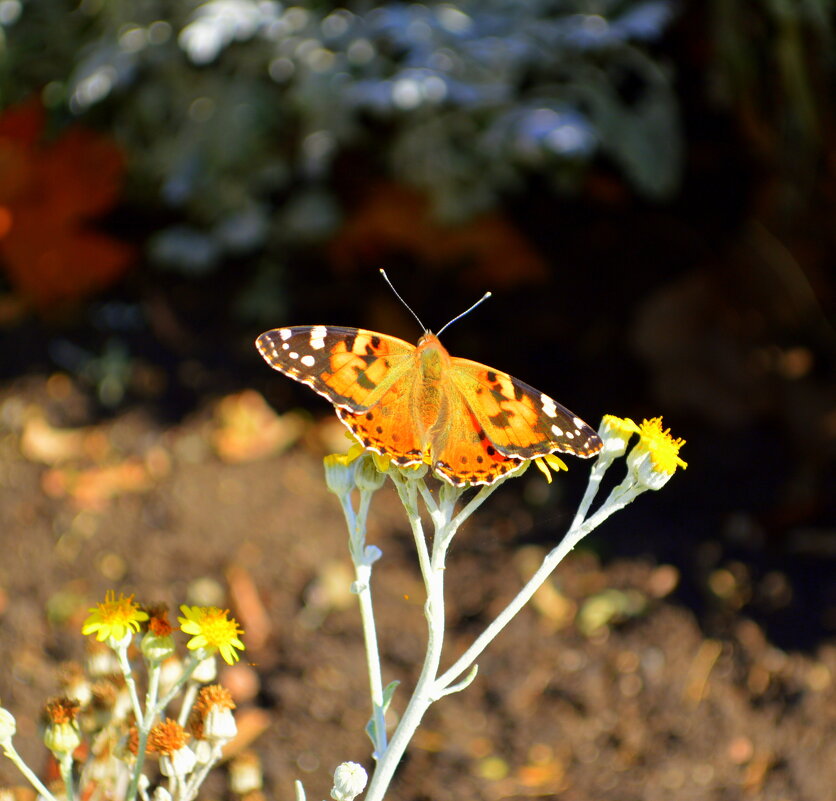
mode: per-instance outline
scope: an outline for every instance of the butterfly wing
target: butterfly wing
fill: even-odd
[[[492,446],[488,451],[496,450],[503,456],[513,459],[529,459],[557,452],[564,452],[583,457],[591,457],[602,448],[601,439],[592,428],[571,412],[548,396],[510,375],[466,359],[453,358],[450,374],[452,382],[462,395],[465,403]]]
[[[340,409],[355,413],[364,412],[379,403],[397,381],[404,376],[413,364],[414,346],[395,337],[355,328],[316,325],[279,328],[262,333],[256,340],[256,347],[271,367],[300,382],[310,386]]]
[[[435,446],[435,461],[433,467],[436,473],[455,486],[463,486],[469,484],[490,484],[521,464],[522,460],[505,456],[494,447],[485,430],[467,404],[463,393],[457,392],[450,395],[449,400],[451,415],[450,424]]]
[[[424,453],[420,445],[412,419],[411,396],[409,392],[404,391],[403,381],[393,384],[377,404],[367,410],[356,412],[343,408],[337,407],[338,416],[364,447],[384,456],[397,465],[404,466],[420,464],[424,458]]]

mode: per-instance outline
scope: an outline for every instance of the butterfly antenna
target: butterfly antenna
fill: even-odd
[[[422,330],[426,332],[428,329],[423,324],[418,316],[400,295],[388,277],[384,269],[378,270],[395,295],[409,312],[411,313],[418,323]]]
[[[440,336],[442,332],[451,325],[472,311],[480,305],[486,300],[492,296],[492,292],[488,291],[476,302],[466,310],[455,317],[442,327],[435,336]]]

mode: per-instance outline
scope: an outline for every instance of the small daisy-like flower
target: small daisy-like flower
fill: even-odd
[[[158,753],[160,757],[160,769],[164,776],[186,776],[194,769],[196,762],[195,754],[187,744],[189,735],[178,722],[172,719],[166,719],[153,727],[149,733],[147,747],[149,751]]]
[[[677,467],[687,468],[687,464],[679,456],[680,449],[685,444],[685,440],[671,437],[670,429],[662,429],[662,418],[658,417],[648,420],[644,420],[639,428],[640,439],[631,451],[627,459],[628,466],[637,484],[653,490],[659,489],[669,481]]]
[[[47,704],[45,710],[47,724],[44,734],[44,742],[47,748],[58,758],[72,754],[81,742],[81,738],[77,718],[79,703],[73,699],[64,697],[50,700]]]
[[[598,433],[604,442],[602,455],[611,458],[621,457],[626,451],[627,445],[632,435],[639,432],[639,427],[631,418],[622,418],[609,414],[603,416]]]
[[[229,610],[221,610],[215,607],[201,607],[184,605],[180,607],[183,617],[178,618],[183,632],[193,636],[187,644],[188,649],[195,651],[202,650],[208,655],[218,651],[227,664],[232,665],[240,658],[235,649],[243,650],[245,647],[238,636],[243,633],[234,619],[229,618]]]
[[[98,641],[103,642],[107,640],[114,644],[126,644],[132,634],[139,631],[141,622],[148,620],[148,614],[140,608],[138,604],[133,601],[134,595],[124,596],[121,592],[117,600],[114,591],[107,591],[105,601],[89,609],[91,613],[82,626],[82,633],[86,635],[95,633]]]
[[[201,738],[213,742],[222,744],[232,739],[237,733],[237,727],[232,711],[236,707],[230,693],[224,686],[215,684],[202,688],[195,703],[194,710],[197,718],[200,722]]]

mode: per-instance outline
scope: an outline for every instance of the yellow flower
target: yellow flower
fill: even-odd
[[[232,665],[238,660],[239,656],[235,649],[243,650],[245,647],[238,636],[244,632],[239,627],[237,621],[228,617],[228,610],[221,610],[215,607],[191,607],[184,605],[179,608],[184,616],[178,618],[183,632],[193,636],[186,646],[191,650],[204,650],[210,653],[218,651],[226,663]]]
[[[133,600],[133,595],[125,597],[121,592],[117,600],[114,591],[107,591],[104,602],[88,610],[90,614],[83,624],[81,632],[85,635],[96,633],[96,639],[101,642],[110,639],[118,644],[140,630],[140,623],[148,619],[148,614],[140,608]]]
[[[663,429],[661,416],[648,420],[644,420],[639,428],[639,441],[628,456],[628,465],[637,483],[649,489],[659,489],[671,478],[677,467],[687,468],[687,464],[679,456],[679,451],[686,441],[680,438],[673,438],[670,434],[670,429]]]

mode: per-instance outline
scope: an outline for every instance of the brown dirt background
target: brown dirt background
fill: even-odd
[[[249,629],[268,622],[238,668],[223,671],[230,686],[250,688],[241,707],[266,709],[270,724],[252,746],[263,760],[268,798],[292,798],[292,780],[302,778],[310,799],[327,798],[332,768],[348,758],[372,767],[364,727],[368,708],[358,614],[345,584],[350,580],[343,521],[336,499],[325,491],[320,456],[342,438],[331,419],[304,423],[301,439],[289,450],[230,462],[218,437],[231,429],[212,403],[175,425],[164,425],[136,410],[76,430],[68,426],[85,399],[66,377],[18,379],[0,395],[0,529],[2,533],[0,633],[0,699],[18,717],[17,747],[37,770],[47,764],[38,734],[39,708],[57,689],[58,663],[84,654],[79,628],[88,608],[110,588],[136,593],[141,601],[177,604],[219,598]],[[723,800],[820,801],[836,798],[836,647],[825,639],[805,649],[779,648],[742,608],[757,594],[792,592],[776,578],[758,582],[737,562],[718,560],[709,547],[691,575],[651,554],[624,557],[604,550],[654,524],[676,535],[695,510],[673,509],[663,498],[673,485],[657,494],[646,494],[600,529],[558,569],[550,584],[483,655],[474,685],[432,707],[391,788],[392,801],[551,798],[567,801],[719,801]],[[456,537],[448,561],[447,665],[513,595],[544,549],[559,537],[578,498],[586,465],[573,460],[570,476],[547,489],[535,470],[499,490]],[[394,491],[386,485],[374,498],[368,539],[384,551],[373,578],[385,681],[402,681],[393,706],[400,710],[418,668],[425,641],[422,585],[408,530]],[[586,601],[612,588],[640,599],[645,608],[584,636],[577,621]],[[32,418],[39,415],[84,437],[73,459],[59,458],[32,444]],[[96,494],[106,481],[97,473],[86,490],[72,477],[102,464],[140,466],[106,498]],[[0,786],[22,783],[9,761],[0,762]],[[225,783],[214,777],[203,797],[225,797]],[[243,581],[257,592],[258,603],[235,596]],[[703,602],[689,605],[685,585],[700,586]],[[239,439],[246,445],[260,440],[251,433]]]

